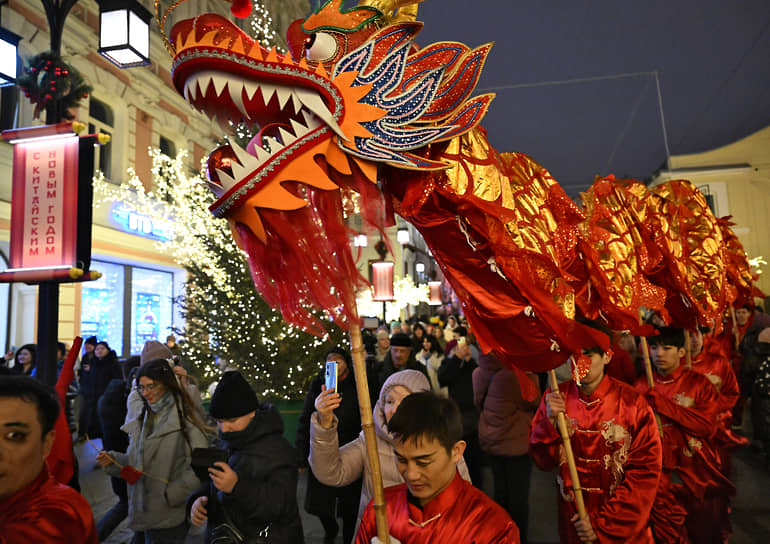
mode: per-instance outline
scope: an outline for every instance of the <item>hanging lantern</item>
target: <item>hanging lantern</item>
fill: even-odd
[[[149,25],[152,15],[149,11],[135,0],[100,0],[100,40],[98,52],[120,68],[149,65]]]
[[[367,235],[363,233],[360,233],[354,236],[354,246],[357,247],[367,247],[368,245],[368,239]]]
[[[17,48],[21,37],[6,29],[0,27],[0,87],[8,86],[15,84],[17,73],[17,62],[18,64]]]
[[[395,299],[393,285],[394,263],[391,261],[380,261],[372,263],[372,282],[374,290],[373,301],[391,301]]]
[[[402,245],[410,243],[410,237],[409,230],[405,227],[400,227],[397,231],[397,242]]]
[[[430,297],[429,305],[433,306],[437,306],[442,304],[441,291],[441,281],[431,281],[428,282]]]

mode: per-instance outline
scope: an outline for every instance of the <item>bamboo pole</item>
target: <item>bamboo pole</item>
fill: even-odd
[[[569,433],[564,412],[560,412],[557,416],[558,427],[562,440],[568,464],[569,473],[572,480],[574,494],[577,511],[580,519],[584,519],[587,515],[583,499],[581,487],[569,436]],[[550,370],[549,375],[550,387],[552,392],[559,393],[558,381],[556,375],[555,370]]]
[[[740,349],[740,336],[738,328],[738,325],[736,320],[735,309],[731,304],[730,307],[730,311],[732,322],[732,331],[734,335],[734,340],[735,352],[738,353]]]
[[[685,359],[687,368],[692,368],[692,356],[690,339],[691,339],[690,335],[690,331],[684,328],[684,336],[686,355]]]
[[[650,389],[654,388],[654,381],[653,377],[649,351],[649,347],[646,336],[641,336],[642,351],[648,386]],[[654,412],[656,423],[660,437],[663,438],[662,424],[660,416],[657,412]]]
[[[349,330],[353,363],[361,420],[371,472],[373,491],[373,502],[378,538],[385,544],[390,543],[381,467],[376,442],[376,437],[372,415],[372,410],[365,363],[365,354],[360,327],[358,323],[351,323]]]

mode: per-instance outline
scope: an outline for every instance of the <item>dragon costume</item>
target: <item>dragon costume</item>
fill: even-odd
[[[457,295],[483,351],[494,351],[503,362],[521,369],[540,371],[554,368],[589,344],[606,347],[607,338],[576,320],[576,315],[603,316],[619,328],[627,328],[637,320],[639,303],[664,311],[666,299],[683,296],[684,304],[698,303],[697,320],[718,316],[724,304],[721,236],[691,227],[689,247],[679,238],[691,217],[679,197],[687,191],[687,181],[650,194],[642,183],[602,179],[587,195],[583,211],[571,201],[547,170],[522,153],[501,153],[492,148],[480,123],[494,95],[472,96],[491,45],[470,48],[458,42],[438,42],[420,48],[414,42],[423,25],[415,20],[418,2],[411,0],[363,0],[347,10],[340,0],[327,0],[306,18],[291,24],[287,34],[289,53],[265,48],[220,14],[205,14],[175,24],[166,42],[173,59],[173,83],[190,104],[217,119],[259,125],[260,131],[244,149],[232,142],[213,151],[208,160],[209,185],[217,198],[210,211],[228,220],[238,245],[246,252],[257,290],[293,324],[318,334],[323,327],[306,308],[321,308],[342,324],[356,318],[355,291],[368,283],[357,271],[343,214],[343,198],[356,194],[364,222],[381,230],[392,223],[394,211],[418,229]],[[713,285],[705,286],[700,275],[703,263],[708,263]],[[671,262],[678,263],[675,278],[660,273]],[[250,8],[241,1],[232,10],[241,17]],[[666,228],[650,228],[652,219]]]

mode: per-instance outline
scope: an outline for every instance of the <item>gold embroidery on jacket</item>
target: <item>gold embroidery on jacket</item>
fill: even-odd
[[[603,458],[606,471],[609,470],[613,477],[613,481],[610,487],[609,492],[611,496],[623,478],[624,472],[624,466],[628,460],[628,454],[631,443],[631,437],[626,428],[616,423],[613,419],[603,422],[600,427],[606,446],[611,449],[616,446],[617,443],[621,443],[620,447],[610,454],[605,454]]]
[[[677,393],[673,398],[674,402],[679,405],[687,408],[692,407],[695,405],[693,398],[687,396],[683,393]]]

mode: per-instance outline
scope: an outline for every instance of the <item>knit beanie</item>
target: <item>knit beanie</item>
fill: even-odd
[[[243,376],[237,371],[224,372],[212,396],[209,411],[210,416],[216,419],[231,419],[243,416],[256,410],[259,406],[257,396]]]
[[[147,362],[157,359],[170,359],[174,356],[167,346],[155,340],[150,340],[145,343],[140,356],[140,364],[142,365]]]
[[[390,346],[407,347],[412,347],[412,342],[410,338],[407,334],[403,333],[396,333],[391,336],[390,341]]]

